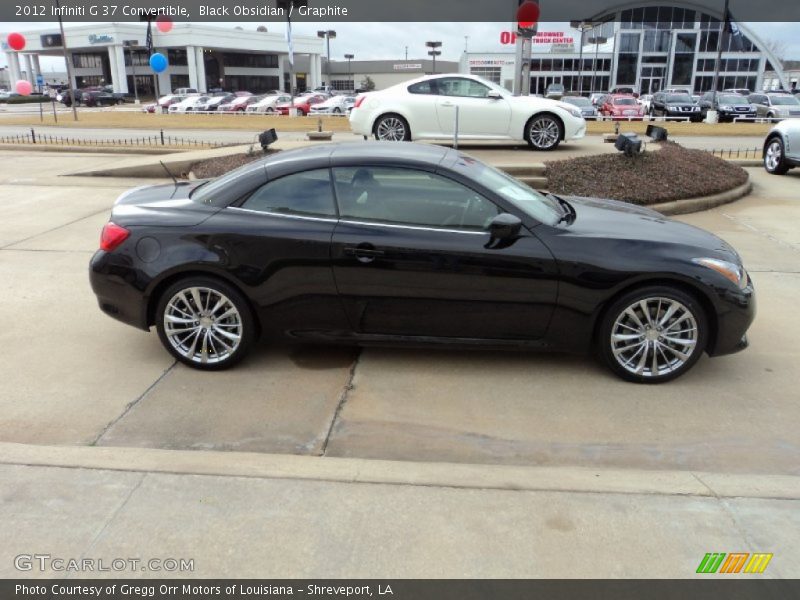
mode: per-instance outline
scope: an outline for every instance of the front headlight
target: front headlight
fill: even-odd
[[[723,105],[719,107],[721,109],[719,110],[727,111],[731,111],[733,110],[732,106],[728,105]]]
[[[570,104],[564,103],[559,103],[559,106],[570,114],[574,117],[579,118],[583,118],[581,110]]]
[[[692,262],[699,265],[715,270],[733,283],[740,289],[747,287],[749,280],[747,273],[742,265],[719,259],[711,258],[693,258]]]

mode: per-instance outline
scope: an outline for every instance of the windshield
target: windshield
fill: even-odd
[[[585,107],[591,106],[591,102],[588,98],[580,97],[564,97],[561,101],[566,102],[576,106],[587,106]]]
[[[773,95],[769,97],[773,105],[796,105],[800,104],[800,101],[796,98],[792,96],[786,95]]]
[[[719,96],[718,102],[721,104],[742,104],[749,103],[745,99],[739,96],[731,95],[723,95],[725,94]]]
[[[552,225],[558,223],[563,213],[558,202],[538,192],[502,171],[463,154],[459,154],[459,159],[455,166],[455,168],[485,187],[493,191],[522,211],[540,222]]]
[[[616,105],[635,105],[637,104],[635,99],[631,98],[617,98],[612,101]]]
[[[691,103],[692,101],[691,96],[684,94],[673,94],[668,96],[667,97],[666,102],[684,102]]]

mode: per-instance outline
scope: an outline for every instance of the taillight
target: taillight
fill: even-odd
[[[128,238],[130,234],[130,231],[112,222],[108,222],[103,228],[101,235],[100,248],[105,251],[112,251]]]
[[[354,105],[354,108],[359,108],[366,98],[366,95],[361,95],[357,97],[357,98]]]

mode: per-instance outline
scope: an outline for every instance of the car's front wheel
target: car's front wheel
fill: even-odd
[[[256,323],[248,304],[240,292],[231,286],[217,279],[204,277],[192,277],[177,282],[164,291],[158,303],[155,321],[160,340],[167,350],[179,361],[192,367],[205,370],[218,370],[230,367],[243,359],[256,338]]]
[[[707,317],[702,307],[695,298],[679,289],[663,286],[652,286],[632,291],[615,301],[607,310],[600,325],[597,341],[599,356],[612,371],[625,380],[640,383],[660,383],[675,379],[687,371],[697,362],[706,346],[708,332]]]
[[[785,161],[784,147],[781,138],[776,136],[770,139],[767,144],[764,156],[764,166],[766,171],[771,174],[782,175],[788,172],[789,168]]]
[[[374,134],[376,139],[380,141],[410,141],[411,135],[409,126],[407,122],[403,117],[393,114],[388,114],[380,117],[376,122],[374,128]]]
[[[562,125],[558,118],[550,114],[543,114],[534,117],[530,120],[527,126],[526,139],[529,145],[535,150],[548,151],[553,150],[558,147],[563,136]]]

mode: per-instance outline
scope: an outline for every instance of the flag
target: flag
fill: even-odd
[[[287,19],[287,27],[286,34],[288,45],[288,54],[289,62],[293,69],[294,64],[293,53],[293,46],[291,26],[291,21]]]
[[[152,55],[153,53],[152,25],[152,22],[149,18],[147,22],[146,45],[148,55]]]
[[[724,19],[723,33],[730,41],[727,45],[730,51],[741,51],[744,46],[743,34],[738,26],[735,22],[729,8],[728,1],[726,0],[725,4]]]

